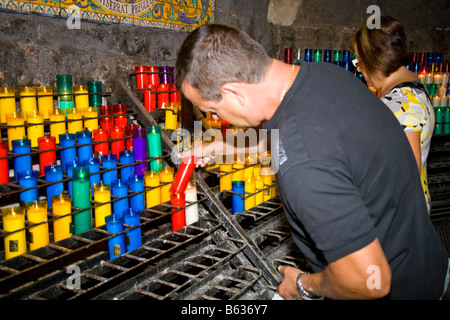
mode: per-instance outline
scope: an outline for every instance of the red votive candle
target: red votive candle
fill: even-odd
[[[157,107],[160,108],[164,108],[166,104],[170,103],[169,102],[169,93],[170,85],[168,84],[159,84],[157,90]]]
[[[170,87],[170,91],[169,98],[170,102],[176,103],[180,103],[181,99],[181,93],[178,91],[176,91],[176,87],[173,83]]]
[[[8,159],[6,158],[4,159],[0,159],[0,184],[7,183],[9,182],[9,174]],[[0,144],[0,157],[7,157],[8,153],[8,144],[7,142],[3,142],[1,143]]]
[[[150,85],[158,85],[159,83],[159,76],[158,71],[159,73],[159,67],[157,66],[149,66],[147,67],[148,75],[148,82],[146,82]]]
[[[103,141],[103,143],[99,143],[94,145],[94,153],[95,157],[99,158],[103,155],[105,155],[109,154],[109,141],[108,143],[109,137],[109,130],[106,130],[102,128],[98,129],[93,130],[93,140],[94,142],[98,142]]]
[[[145,72],[148,72],[148,67],[146,66],[135,66],[136,80],[136,86],[138,90],[141,89],[145,88],[148,82],[148,74]]]
[[[111,154],[113,154],[117,155],[118,160],[120,158],[118,154],[122,151],[125,151],[125,140],[119,140],[115,141],[111,141]],[[115,127],[110,131],[110,135],[111,139],[123,139],[124,137],[124,128],[122,127]]]
[[[43,137],[38,137],[38,149],[42,151],[43,150],[52,150],[54,151],[40,152],[39,154],[40,174],[41,176],[45,175],[45,173],[44,169],[46,166],[50,166],[51,164],[56,162],[56,151],[54,150],[56,145],[56,138],[53,136],[41,136]]]
[[[127,105],[125,104],[120,104],[116,105],[113,105],[113,112],[116,116],[114,117],[114,126],[117,127],[122,128],[126,126],[127,124]],[[117,116],[118,114],[121,116]]]
[[[172,211],[171,217],[172,223],[172,232],[174,232],[184,227],[185,225],[185,209],[178,209],[184,207],[185,207],[185,194],[183,193],[179,193],[175,194],[171,194],[171,205],[174,207],[170,210]]]
[[[184,158],[178,170],[171,187],[169,191],[172,194],[184,193],[187,185],[195,168],[197,160],[194,156]]]
[[[156,98],[157,94],[155,93],[158,88],[158,85],[147,85],[147,90],[144,90],[144,106],[148,112],[152,111],[156,109]]]
[[[113,106],[111,105],[102,105],[104,106],[99,106],[99,116],[100,114],[99,120],[99,124],[102,129],[110,130],[114,127],[113,110]],[[102,117],[102,116],[106,116],[107,117]]]
[[[128,151],[132,151],[133,149],[133,143],[132,138],[134,129],[139,128],[140,126],[136,124],[127,124],[125,128],[125,135],[130,138],[125,140],[126,142],[126,150]]]

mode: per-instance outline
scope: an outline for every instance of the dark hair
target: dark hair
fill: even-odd
[[[409,58],[406,39],[406,35],[402,26],[397,20],[389,16],[383,15],[380,18],[380,28],[369,29],[366,24],[364,25],[354,34],[349,42],[350,49],[358,55],[358,63],[364,68],[367,73],[372,74],[377,71],[381,71],[383,75],[387,77],[401,67],[408,64]]]
[[[222,85],[229,82],[257,83],[262,80],[272,59],[261,45],[244,32],[233,27],[217,24],[209,24],[198,28],[189,34],[183,43],[178,53],[176,65],[176,84],[178,88],[185,82],[198,90],[204,99],[217,102],[222,99],[220,90]]]

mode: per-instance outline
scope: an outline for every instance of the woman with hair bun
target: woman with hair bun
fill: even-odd
[[[382,14],[380,28],[370,29],[364,24],[352,37],[349,43],[350,49],[357,55],[354,64],[358,71],[362,73],[368,85],[376,89],[376,94],[392,111],[402,126],[409,141],[419,169],[423,189],[429,212],[431,208],[431,201],[427,183],[427,160],[429,152],[431,139],[435,124],[434,110],[428,93],[418,77],[406,67],[409,62],[409,57],[405,33],[401,24],[396,19]]]

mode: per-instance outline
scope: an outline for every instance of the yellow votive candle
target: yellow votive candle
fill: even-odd
[[[146,191],[146,208],[150,208],[154,206],[159,205],[161,202],[161,190],[159,186],[160,186],[160,176],[158,171],[146,171],[144,174],[144,183],[146,187],[157,187]]]
[[[74,85],[73,89],[75,96],[75,108],[82,114],[83,114],[85,110],[89,108],[89,103],[88,86],[86,85]]]
[[[27,113],[37,111],[36,89],[36,87],[32,86],[26,86],[24,87],[19,87],[20,105],[20,109],[24,116],[26,122]]]
[[[255,195],[254,195],[247,197],[250,194],[256,193],[255,192],[256,188],[256,184],[255,180],[253,176],[249,176],[245,181],[245,195],[247,198],[245,200],[244,206],[245,210],[247,210],[254,207],[256,202],[255,197]]]
[[[232,172],[233,167],[232,164],[222,164],[219,166],[220,174],[220,191],[227,190],[232,190],[232,174],[227,174],[228,172]]]
[[[37,87],[37,96],[38,108],[39,112],[43,117],[45,119],[49,119],[49,116],[53,111],[54,106],[53,101],[53,87],[51,86],[40,86],[42,87]]]
[[[56,141],[56,144],[59,144],[59,135],[61,134],[65,134],[66,132],[65,119],[65,110],[55,109],[54,108],[53,113],[49,115],[50,125],[50,135],[55,137]]]
[[[6,122],[8,126],[19,126],[17,127],[12,127],[7,129],[8,141],[9,150],[11,151],[12,149],[12,142],[13,140],[24,139],[26,138],[25,133],[24,120],[23,116],[21,112],[12,112],[14,113],[10,113],[6,114]]]
[[[3,223],[3,229],[7,232],[12,232],[4,237],[4,243],[5,259],[7,260],[20,255],[26,252],[27,248],[26,244],[25,223],[24,207],[10,207],[1,210]]]
[[[31,147],[38,147],[38,138],[44,136],[43,116],[37,113],[37,111],[32,111],[34,112],[29,112],[27,116],[27,124],[30,126],[27,126],[27,138],[31,140]]]
[[[15,88],[13,87],[0,87],[0,122],[2,123],[6,123],[6,114],[8,113],[12,113],[16,112],[15,92]]]
[[[264,185],[264,180],[262,176],[258,174],[259,175],[255,176],[255,186],[257,190],[255,191],[258,191],[255,196],[255,207],[263,202],[264,202],[264,191],[263,193]]]
[[[26,207],[28,222],[39,225],[32,227],[29,228],[30,240],[30,250],[32,250],[45,246],[49,244],[49,231],[47,219],[47,200],[42,200],[40,201],[35,201],[28,203]]]
[[[89,130],[90,131],[94,131],[92,130],[98,129],[99,125],[98,124],[98,108],[96,107],[89,107],[83,111],[84,124],[84,128]]]
[[[244,168],[244,164],[233,164],[232,182],[233,181],[244,181],[244,170],[239,170]]]
[[[106,224],[105,217],[111,215],[111,193],[109,185],[99,184],[95,184],[93,188],[94,190],[94,201],[97,203],[94,209],[95,219],[95,227],[99,227]],[[98,206],[98,203],[106,203],[103,205]]]
[[[161,192],[160,190],[161,196],[161,203],[165,202],[170,201],[170,193],[169,191],[172,184],[167,182],[173,182],[174,174],[174,168],[172,167],[163,167],[159,170],[161,186]],[[165,185],[162,184],[165,183],[169,183]]]
[[[273,183],[273,175],[268,167],[263,167],[263,169],[261,172],[261,174],[263,178],[264,184],[264,188],[268,188],[265,190],[264,191],[264,201],[266,201],[272,198],[272,189],[271,187]]]
[[[52,205],[52,210],[54,217],[53,223],[54,241],[56,242],[67,238],[72,236],[71,226],[72,220],[72,211],[71,196],[65,193],[51,197]]]
[[[166,104],[165,121],[165,130],[173,130],[177,129],[178,115],[178,104],[168,103],[170,104]]]
[[[75,134],[78,132],[83,131],[82,115],[83,114],[77,110],[79,109],[72,108],[68,108],[70,109],[66,109],[68,122],[67,125],[67,129],[68,133]]]

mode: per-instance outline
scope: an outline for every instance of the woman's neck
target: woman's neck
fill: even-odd
[[[400,83],[414,81],[419,78],[412,72],[403,66],[398,69],[398,70],[386,77],[381,76],[379,79],[377,87],[376,86],[377,92],[377,96],[380,98],[384,97],[390,90]]]

